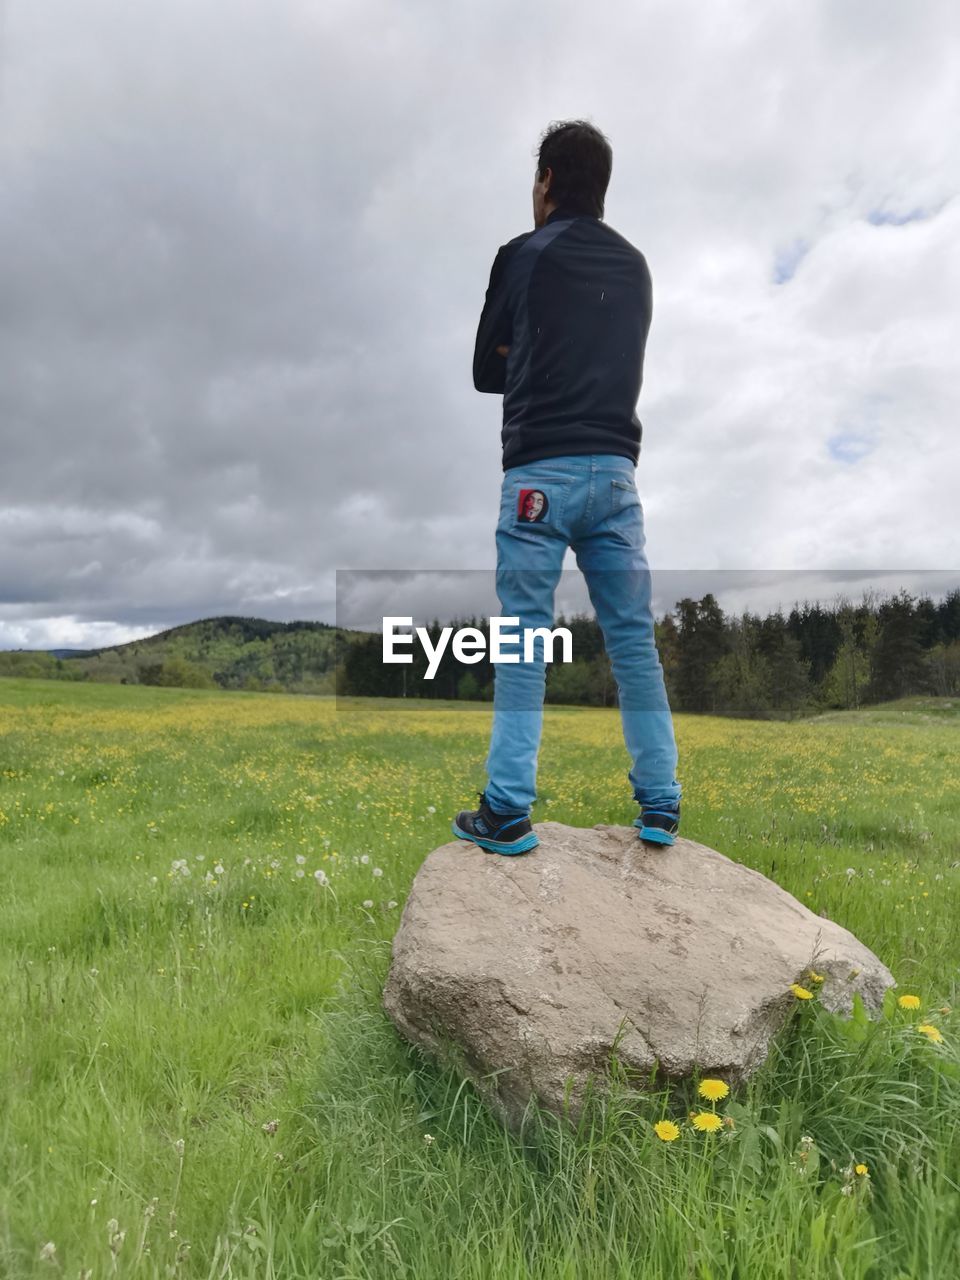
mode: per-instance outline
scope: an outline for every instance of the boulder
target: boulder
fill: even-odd
[[[518,1128],[531,1096],[558,1115],[578,1116],[590,1081],[602,1094],[614,1053],[630,1084],[681,1079],[697,1072],[741,1084],[765,1059],[772,1039],[798,1003],[790,984],[805,984],[828,1009],[848,1014],[857,991],[869,1012],[876,1012],[894,978],[880,960],[845,928],[817,915],[765,876],[687,838],[665,848],[641,843],[634,828],[600,825],[586,830],[546,821],[536,825],[541,844],[524,856],[501,856],[456,840],[430,852],[414,879],[395,938],[383,1002],[390,1019],[408,1040],[464,1071],[509,1128]],[[824,979],[818,986],[809,976],[811,968]]]

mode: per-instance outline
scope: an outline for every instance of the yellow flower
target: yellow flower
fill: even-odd
[[[693,1116],[692,1122],[695,1128],[702,1132],[714,1132],[723,1127],[723,1121],[721,1117],[712,1112],[701,1112]]]
[[[943,1041],[943,1035],[937,1027],[931,1024],[922,1024],[917,1026],[916,1030],[920,1033],[926,1035],[931,1042],[939,1043]]]
[[[868,1171],[868,1167],[865,1163],[860,1163],[855,1166],[854,1172],[858,1175],[863,1176],[867,1175]]]
[[[790,990],[799,1000],[808,1000],[814,998],[811,992],[798,984],[791,984]]]
[[[825,975],[819,974],[810,969],[809,974],[811,981],[818,984],[822,983],[825,979]]]
[[[662,1120],[653,1126],[656,1136],[665,1142],[670,1142],[678,1138],[680,1134],[679,1128],[674,1122],[666,1120]]]
[[[705,1079],[698,1085],[698,1092],[701,1097],[711,1101],[716,1101],[725,1098],[729,1093],[729,1087],[724,1081],[717,1079]]]
[[[898,1004],[901,1009],[908,1010],[914,1010],[919,1009],[921,1002],[918,996],[910,994],[903,994],[898,999]]]

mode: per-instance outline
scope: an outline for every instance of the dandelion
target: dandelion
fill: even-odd
[[[868,1175],[868,1167],[865,1163],[860,1163],[855,1166],[854,1173],[862,1177]]]
[[[665,1142],[670,1142],[676,1140],[680,1134],[680,1129],[674,1122],[667,1120],[662,1120],[653,1125],[656,1136],[661,1140]]]
[[[920,1008],[921,1002],[918,996],[911,994],[903,994],[898,999],[898,1004],[901,1009],[908,1010],[915,1010]]]
[[[56,1255],[56,1246],[54,1242],[50,1241],[42,1246],[39,1256],[40,1260],[53,1262],[57,1260]]]
[[[436,813],[436,808],[432,805],[427,806],[427,812],[432,815]]]
[[[396,908],[398,904],[396,900],[389,900],[387,904],[387,909],[392,910]]]
[[[794,994],[797,999],[804,1000],[808,1000],[813,998],[813,994],[805,988],[795,983],[790,986],[790,991]]]
[[[360,860],[361,864],[365,865],[369,863],[370,859],[369,854],[361,855]]]
[[[320,886],[328,885],[328,879],[323,869],[317,869],[314,873],[314,877]]]
[[[942,1043],[943,1039],[942,1034],[938,1028],[931,1024],[921,1024],[916,1027],[917,1032],[926,1036],[932,1043]]]
[[[298,865],[301,866],[305,864],[307,860],[304,854],[298,854],[295,860]]]
[[[811,969],[809,972],[809,977],[811,981],[817,984],[823,983],[825,979],[825,975],[819,974]]]
[[[367,899],[363,901],[362,906],[367,909],[371,909],[374,905],[373,900]]]
[[[372,871],[373,876],[376,878],[382,877],[383,873],[382,869],[378,867],[374,867]]]
[[[214,868],[214,873],[219,876],[225,874],[225,869],[223,865],[218,862]]]
[[[712,1112],[701,1112],[694,1115],[692,1121],[694,1128],[702,1132],[715,1132],[723,1127],[723,1122],[721,1117]]]
[[[717,1101],[726,1097],[729,1093],[729,1087],[726,1082],[718,1079],[705,1079],[698,1085],[698,1092],[701,1097],[711,1101]]]

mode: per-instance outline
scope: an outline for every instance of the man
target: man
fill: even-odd
[[[542,135],[532,193],[535,228],[498,249],[477,333],[473,370],[476,390],[503,394],[503,484],[497,533],[497,592],[503,616],[518,617],[520,628],[552,627],[555,590],[569,545],[585,578],[617,683],[624,738],[633,763],[628,777],[642,812],[635,821],[641,840],[672,845],[679,828],[681,787],[676,778],[677,753],[661,664],[656,649],[642,509],[634,480],[642,428],[635,412],[652,309],[651,279],[644,256],[602,220],[613,153],[605,136],[589,122],[555,123]],[[478,810],[457,813],[453,833],[499,854],[522,854],[540,843],[530,821],[543,716],[545,669],[541,642],[534,661],[496,665],[492,738],[486,763],[488,782]]]

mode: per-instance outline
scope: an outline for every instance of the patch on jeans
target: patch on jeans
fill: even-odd
[[[521,522],[532,523],[539,522],[545,519],[549,508],[549,504],[546,494],[540,489],[520,489],[518,497],[517,519]]]

